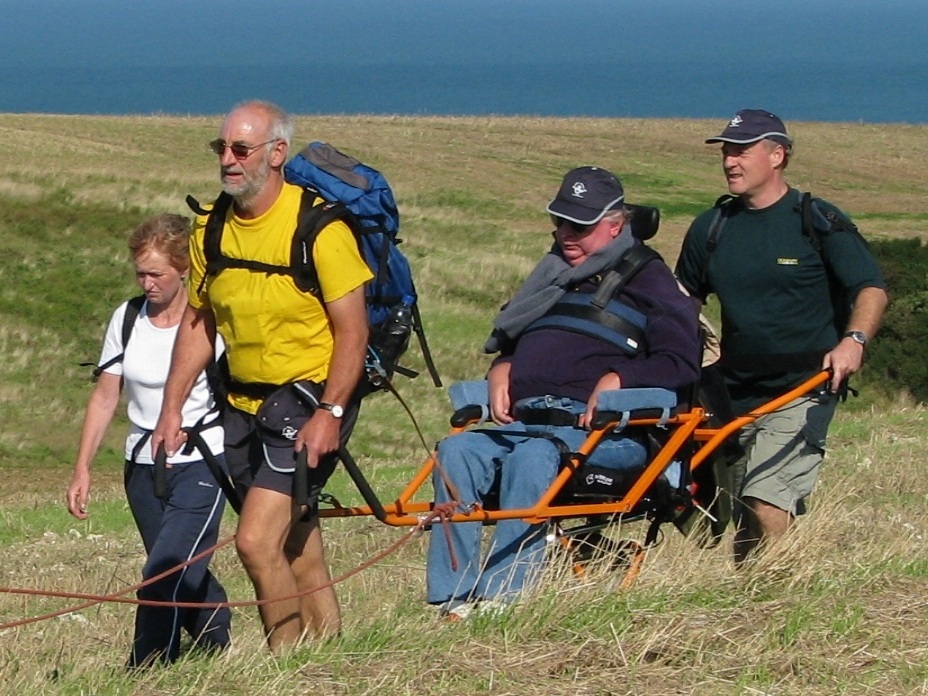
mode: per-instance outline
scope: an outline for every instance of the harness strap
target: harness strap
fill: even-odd
[[[134,464],[137,460],[139,454],[152,435],[152,431],[145,430],[142,435],[142,436],[133,448],[130,454],[130,462]]]
[[[133,331],[136,322],[147,297],[143,294],[133,297],[128,301],[121,328],[122,352],[100,365],[85,362],[78,364],[83,367],[94,367],[91,377],[91,382],[97,382],[101,374],[107,369],[113,365],[123,361],[125,354],[125,350]]]
[[[527,408],[517,406],[514,410],[514,414],[517,420],[527,425],[537,425],[568,426],[577,427],[578,423],[578,415],[561,408]]]
[[[243,501],[228,473],[224,470],[219,461],[202,438],[201,431],[190,431],[188,437],[188,445],[192,444],[201,454],[211,473],[219,485],[230,505],[236,513],[240,515]]]
[[[622,288],[630,281],[632,277],[648,263],[655,260],[662,260],[661,255],[653,249],[643,244],[637,244],[625,252],[620,259],[617,265],[604,276],[592,300],[593,305],[600,308],[605,308],[610,300],[618,295]]]
[[[188,434],[187,442],[181,452],[185,455],[191,455],[195,447],[203,457],[217,481],[222,488],[221,469],[218,462],[203,439],[201,433],[216,426],[221,425],[221,417],[217,417],[207,423],[205,419],[211,414],[216,413],[218,409],[212,409],[202,416],[195,425],[181,429]],[[157,498],[164,499],[168,497],[167,482],[167,457],[163,447],[159,447],[157,452],[153,453],[154,462],[153,467],[154,493]],[[136,463],[138,455],[151,438],[153,431],[144,430],[142,436],[133,448],[129,460],[132,465]],[[214,465],[221,472],[219,477],[213,469]],[[227,497],[234,506],[233,499],[227,493]],[[213,463],[209,462],[212,457]]]
[[[548,327],[566,328],[597,338],[615,343],[628,353],[635,353],[646,344],[646,334],[644,328],[606,309],[572,302],[559,302],[544,316],[532,323],[525,333]],[[567,327],[562,319],[575,320]],[[587,323],[587,330],[583,330],[583,323]],[[596,327],[601,327],[600,331],[596,331]]]
[[[267,383],[242,382],[234,380],[230,380],[228,384],[228,390],[230,394],[236,394],[254,399],[264,400],[283,385]]]

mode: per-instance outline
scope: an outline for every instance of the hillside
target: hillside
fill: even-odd
[[[238,612],[234,650],[213,663],[189,662],[134,683],[117,673],[131,630],[130,608],[119,604],[0,635],[0,693],[137,694],[351,693],[636,694],[908,694],[928,688],[925,594],[928,580],[928,496],[922,468],[925,410],[901,399],[845,406],[832,431],[832,450],[810,513],[778,559],[747,573],[735,574],[725,548],[703,551],[675,533],[653,552],[633,592],[618,592],[607,568],[584,583],[558,576],[517,615],[460,629],[439,625],[423,606],[424,544],[421,539],[340,587],[346,621],[345,636],[323,646],[308,646],[277,662],[265,657],[254,609]],[[143,555],[121,493],[123,423],[114,423],[95,467],[94,513],[87,524],[70,519],[63,502],[89,390],[89,371],[77,363],[96,360],[103,330],[113,308],[135,290],[124,244],[129,231],[150,212],[186,212],[185,194],[209,201],[218,190],[216,157],[207,149],[220,118],[0,115],[0,206],[0,473],[0,561],[5,585],[96,591],[130,585],[137,577]],[[660,206],[663,225],[653,244],[672,265],[688,223],[725,191],[716,148],[702,144],[722,123],[690,120],[355,117],[299,118],[296,141],[326,140],[384,171],[395,189],[402,216],[403,247],[414,266],[426,331],[445,383],[482,374],[487,364],[479,349],[493,313],[550,243],[546,206],[566,170],[582,164],[598,164],[620,175],[630,202]],[[797,145],[788,173],[792,185],[833,201],[853,216],[865,236],[928,238],[928,126],[790,123]],[[424,454],[406,414],[388,394],[369,399],[351,448],[386,498],[398,489]],[[326,527],[335,573],[347,572],[400,536],[370,520],[339,520]],[[446,396],[423,378],[397,383],[431,443],[447,429]],[[252,597],[233,552],[223,551],[216,566],[237,600]],[[0,622],[61,607],[61,602],[2,598]],[[355,495],[342,477],[332,483],[339,495]],[[407,362],[423,369],[415,344]]]

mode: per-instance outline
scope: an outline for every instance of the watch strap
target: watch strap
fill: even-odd
[[[325,402],[319,402],[319,408],[323,410],[329,411],[335,418],[340,418],[344,415],[344,410],[342,406]]]
[[[866,346],[868,339],[865,333],[861,331],[856,330],[846,331],[842,338],[850,338],[862,346]]]

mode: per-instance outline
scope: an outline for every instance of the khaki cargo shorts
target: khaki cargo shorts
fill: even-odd
[[[753,497],[796,515],[805,513],[804,499],[812,492],[821,468],[825,451],[827,431],[837,405],[837,396],[830,394],[812,394],[796,399],[777,411],[767,415],[742,429],[739,439],[745,451],[745,457],[735,464],[735,490],[739,491],[738,498]]]

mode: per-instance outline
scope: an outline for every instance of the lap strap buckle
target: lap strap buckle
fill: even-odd
[[[545,409],[533,408],[521,408],[517,407],[515,410],[515,416],[517,420],[527,425],[570,426],[575,428],[578,424],[578,415],[564,409],[556,408]]]

